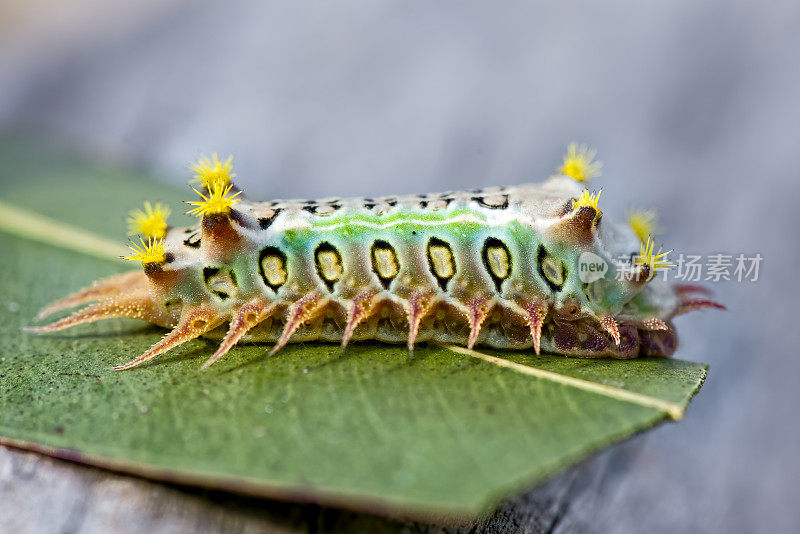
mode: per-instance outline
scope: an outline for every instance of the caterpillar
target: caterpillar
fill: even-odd
[[[137,318],[171,330],[140,357],[113,369],[130,369],[198,336],[222,337],[218,350],[202,365],[208,368],[242,340],[274,342],[270,355],[289,343],[315,340],[347,343],[363,340],[406,344],[410,352],[417,342],[476,345],[502,349],[526,349],[576,357],[634,358],[639,355],[670,356],[677,348],[677,334],[671,318],[697,308],[723,308],[702,287],[670,284],[655,274],[670,267],[668,253],[654,250],[652,213],[642,212],[630,217],[631,228],[608,221],[599,208],[600,193],[583,188],[583,183],[599,174],[601,166],[592,149],[572,143],[557,173],[541,183],[424,195],[369,198],[252,202],[233,184],[232,158],[202,157],[192,167],[199,197],[189,212],[200,217],[197,227],[179,228],[167,226],[168,207],[147,203],[129,219],[132,233],[141,235],[127,258],[141,262],[143,269],[106,278],[41,310],[39,318],[85,303],[89,306],[49,325],[29,328],[31,332],[46,333],[113,317]],[[594,273],[583,272],[588,257],[598,269]]]

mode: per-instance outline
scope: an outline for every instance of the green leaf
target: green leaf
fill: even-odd
[[[164,331],[135,321],[107,321],[46,337],[22,333],[41,306],[104,276],[131,268],[119,262],[102,260],[71,238],[69,227],[36,223],[42,216],[106,238],[124,244],[125,213],[145,199],[169,201],[179,211],[177,201],[190,195],[137,175],[85,163],[70,154],[6,140],[1,144],[3,201],[24,213],[0,207],[0,403],[0,442],[144,476],[273,497],[429,517],[471,518],[488,511],[503,499],[601,449],[671,417],[678,419],[705,377],[705,365],[667,359],[581,360],[519,352],[457,352],[441,347],[420,347],[411,358],[404,348],[375,344],[354,344],[344,351],[332,344],[297,344],[268,359],[265,345],[243,344],[206,372],[199,367],[214,349],[214,341],[196,340],[170,352],[152,364],[126,372],[112,372],[108,366],[127,362],[155,342]]]

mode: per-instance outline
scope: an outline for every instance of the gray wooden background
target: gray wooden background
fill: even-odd
[[[800,250],[796,233],[800,182],[800,9],[794,3],[678,0],[667,2],[558,2],[534,7],[527,2],[222,2],[78,0],[70,3],[6,0],[0,5],[0,130],[50,137],[117,164],[140,166],[176,184],[187,179],[186,163],[203,151],[234,152],[240,183],[257,198],[313,197],[421,192],[538,180],[554,169],[567,142],[576,139],[597,145],[605,164],[603,210],[618,219],[631,203],[660,209],[666,245],[687,253],[762,254],[759,281],[711,284],[730,312],[693,314],[678,320],[683,342],[677,357],[711,363],[710,377],[682,423],[667,425],[611,450],[506,505],[476,532],[788,532],[800,530],[800,440],[797,305]],[[309,506],[295,506],[153,483],[0,448],[0,530],[17,532],[340,531],[344,530],[425,531],[433,527]]]

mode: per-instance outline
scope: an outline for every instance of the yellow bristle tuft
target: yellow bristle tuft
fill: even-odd
[[[659,248],[657,253],[654,252],[654,242],[650,236],[640,245],[640,250],[639,254],[635,259],[635,263],[643,265],[649,265],[653,271],[664,270],[674,267],[674,264],[669,263],[667,255],[673,251],[671,250],[662,253],[662,247]]]
[[[143,265],[152,264],[159,264],[164,262],[166,257],[165,248],[165,244],[163,239],[150,238],[147,242],[140,236],[140,244],[132,242],[129,248],[134,253],[123,258],[135,261],[141,261]]]
[[[602,193],[602,189],[595,194],[590,193],[588,190],[583,190],[581,194],[577,200],[573,204],[573,210],[577,210],[583,207],[591,207],[599,211],[598,205],[599,199],[600,194]]]
[[[237,175],[233,173],[233,155],[229,156],[224,162],[220,161],[216,152],[214,152],[210,160],[206,155],[201,155],[197,162],[191,165],[191,169],[195,173],[190,183],[199,183],[208,190],[216,182],[222,182],[224,186],[230,184],[231,180]]]
[[[563,164],[558,170],[559,174],[567,175],[580,182],[599,176],[603,165],[601,161],[593,161],[597,151],[585,145],[579,145],[573,142],[568,145],[567,153],[563,157]]]
[[[202,200],[189,202],[189,204],[197,206],[187,213],[201,217],[205,215],[224,214],[230,213],[232,206],[241,200],[237,196],[241,194],[241,190],[232,195],[228,196],[232,188],[231,184],[225,185],[221,180],[211,184],[208,190],[208,196],[195,189],[196,193],[201,196]]]
[[[649,236],[658,234],[657,216],[656,212],[652,210],[647,210],[642,209],[638,210],[631,210],[628,215],[628,224],[642,243],[646,242]]]
[[[154,207],[147,200],[144,204],[144,209],[137,209],[130,212],[127,220],[129,227],[129,235],[141,234],[149,238],[154,238],[161,239],[165,237],[168,226],[167,219],[171,212],[167,206],[161,203],[156,203]]]

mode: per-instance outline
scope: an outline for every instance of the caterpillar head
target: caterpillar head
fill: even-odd
[[[632,357],[637,354],[643,334],[650,342],[650,353],[669,354],[675,349],[677,342],[674,331],[667,321],[679,311],[679,301],[673,289],[655,276],[657,272],[670,266],[662,250],[655,251],[649,234],[642,244],[634,231],[603,222],[603,214],[599,207],[600,190],[592,193],[578,184],[598,173],[589,171],[592,157],[585,148],[576,151],[572,145],[559,175],[550,179],[541,188],[553,199],[547,204],[540,230],[542,242],[536,255],[537,268],[551,295],[550,317],[549,348],[557,352],[579,356],[589,353],[610,354],[619,357]],[[646,221],[640,218],[637,226],[641,234]],[[655,330],[661,332],[656,336],[647,334]]]

